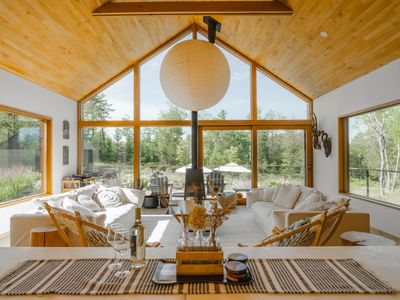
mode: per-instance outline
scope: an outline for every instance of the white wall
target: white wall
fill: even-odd
[[[314,109],[321,127],[324,130],[331,136],[332,142],[332,154],[326,159],[323,150],[314,150],[314,185],[326,193],[332,195],[338,194],[338,117],[346,114],[392,101],[400,98],[400,58],[335,90],[314,100]],[[353,199],[352,206],[358,210],[368,211],[371,216],[371,225],[376,228],[400,237],[400,210],[391,208],[361,200]]]
[[[61,181],[62,177],[76,173],[77,161],[77,103],[67,98],[33,83],[8,72],[0,69],[0,104],[6,106],[15,108],[34,113],[40,114],[52,118],[53,131],[52,134],[53,145],[52,150],[52,183],[53,193],[59,193],[61,190]],[[0,209],[0,235],[9,230],[9,216],[17,212],[22,212],[32,208],[29,202],[15,205]],[[70,124],[70,140],[63,139],[62,132],[62,124],[63,120],[68,120]],[[69,165],[64,166],[62,159],[62,148],[64,145],[69,146]]]

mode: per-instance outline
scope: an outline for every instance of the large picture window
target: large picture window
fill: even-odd
[[[364,197],[393,204],[400,206],[400,107],[400,103],[398,104],[369,111],[340,119],[343,125],[342,127],[345,149],[343,162],[345,166],[343,170],[345,183],[342,186],[343,191]]]
[[[0,107],[0,203],[44,193],[48,191],[46,176],[47,170],[47,135],[50,124],[50,120],[37,117],[26,113],[13,110],[4,107]]]
[[[129,127],[88,127],[83,129],[83,173],[89,173],[95,176],[100,183],[106,186],[116,186],[133,187],[133,150],[134,146],[133,141],[133,130]]]
[[[230,85],[225,95],[217,105],[198,113],[198,161],[205,169],[205,182],[218,179],[222,172],[225,180],[224,192],[241,192],[245,195],[247,190],[253,187],[275,185],[284,182],[288,183],[312,185],[312,148],[310,136],[311,126],[308,97],[272,75],[254,61],[217,38],[215,44],[222,52],[227,59],[230,69]],[[157,188],[154,179],[158,176],[162,176],[164,185],[168,187],[170,195],[182,198],[184,185],[186,167],[191,163],[191,112],[177,107],[165,96],[160,83],[160,70],[163,59],[171,47],[182,41],[195,38],[207,41],[206,32],[194,24],[164,44],[132,65],[133,71],[113,79],[112,83],[96,88],[97,95],[82,101],[79,125],[81,142],[79,171],[89,173],[95,176],[106,185],[131,185],[139,180],[147,193],[157,193]]]

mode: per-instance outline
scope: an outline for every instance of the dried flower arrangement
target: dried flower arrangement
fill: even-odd
[[[206,207],[199,205],[194,205],[191,209],[188,215],[188,221],[189,225],[191,225],[194,230],[201,230],[205,228],[207,217]]]

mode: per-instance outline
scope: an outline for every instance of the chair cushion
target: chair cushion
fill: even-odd
[[[275,194],[273,202],[274,204],[275,205],[291,209],[293,208],[301,192],[301,191],[300,187],[296,186],[287,185],[283,184],[277,190]]]
[[[82,194],[77,197],[77,202],[81,205],[94,212],[103,211],[102,207],[95,201],[93,199],[86,195]]]

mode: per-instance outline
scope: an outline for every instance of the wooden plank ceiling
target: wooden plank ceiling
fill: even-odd
[[[187,16],[149,16],[93,17],[91,12],[107,0],[65,0],[61,1],[37,0],[1,0],[0,5],[0,66],[5,69],[75,100],[79,100],[165,41],[195,21],[204,28],[201,17]],[[312,98],[320,96],[383,65],[400,57],[400,0],[284,0],[286,4],[294,10],[294,16],[213,16],[223,24],[218,37]],[[326,31],[329,36],[325,39],[320,36],[320,31]]]

